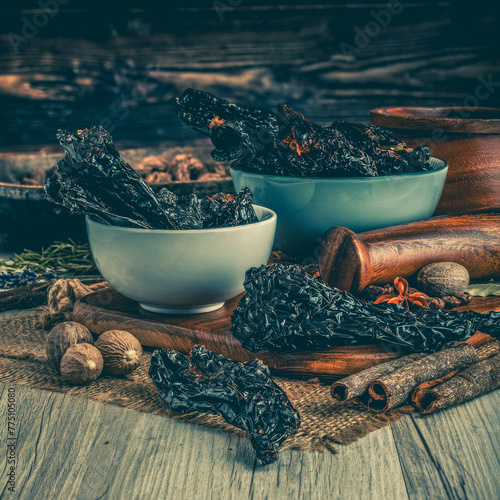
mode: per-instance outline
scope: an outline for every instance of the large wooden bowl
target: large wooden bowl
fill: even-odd
[[[448,176],[440,202],[437,207],[434,215],[439,215],[468,212],[474,210],[500,207],[500,108],[422,107],[389,107],[373,109],[370,116],[372,124],[391,129],[398,138],[403,140],[413,147],[424,143],[430,147],[432,155],[443,159],[449,163]]]

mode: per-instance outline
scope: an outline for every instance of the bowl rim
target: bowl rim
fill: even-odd
[[[370,111],[370,120],[372,124],[391,129],[414,130],[425,131],[429,133],[436,129],[442,129],[447,132],[452,133],[485,134],[500,134],[500,107],[480,107],[469,108],[465,106],[434,106],[430,107],[420,106],[390,106],[375,108]],[[466,112],[469,116],[450,116],[453,112],[458,114]],[[494,117],[486,118],[480,114],[491,113]]]
[[[263,212],[263,216],[268,215],[269,217],[254,223],[236,226],[215,228],[195,229],[153,229],[133,227],[126,227],[109,224],[105,224],[95,220],[90,216],[86,214],[85,219],[87,226],[91,223],[106,228],[111,228],[128,232],[132,232],[158,234],[193,234],[193,235],[209,233],[220,233],[244,231],[247,228],[266,225],[275,223],[277,219],[276,213],[272,210],[264,206],[252,204],[254,208],[260,208]]]
[[[431,170],[420,172],[416,172],[378,176],[340,177],[309,177],[287,176],[272,174],[264,174],[253,172],[249,172],[237,169],[230,166],[230,173],[235,172],[249,176],[272,179],[284,179],[288,181],[305,182],[311,181],[346,182],[358,181],[365,182],[381,182],[385,180],[398,179],[410,177],[416,177],[436,174],[448,169],[448,164],[444,159],[432,156],[430,157],[443,163],[442,166]]]

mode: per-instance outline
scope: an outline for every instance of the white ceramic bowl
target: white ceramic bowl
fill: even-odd
[[[335,226],[341,226],[359,232],[425,219],[432,215],[441,196],[448,169],[447,163],[441,159],[430,157],[435,170],[424,172],[374,177],[317,178],[276,176],[245,172],[231,169],[232,178],[236,193],[245,187],[251,188],[254,203],[274,210],[278,217],[275,245],[278,249],[295,256],[313,255],[314,251],[319,247],[322,237],[327,230]]]
[[[253,205],[260,222],[235,227],[194,230],[154,230],[121,227],[102,224],[87,217],[86,222],[90,245],[95,262],[102,275],[114,289],[127,297],[140,303],[143,308],[152,312],[167,314],[192,314],[212,311],[222,307],[225,301],[236,296],[244,291],[243,284],[246,270],[267,263],[271,253],[276,227],[276,215],[272,210]]]

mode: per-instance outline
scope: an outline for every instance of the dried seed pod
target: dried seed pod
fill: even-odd
[[[155,171],[147,176],[145,179],[147,183],[152,184],[167,184],[172,182],[172,176],[167,172],[161,172]]]
[[[61,360],[60,369],[61,375],[63,379],[73,384],[84,384],[96,380],[103,370],[103,359],[101,353],[93,345],[85,343],[73,345],[68,349]]]
[[[449,296],[457,294],[463,294],[469,283],[469,273],[465,267],[454,262],[438,262],[429,264],[421,269],[417,277],[418,288],[423,290],[426,293],[432,296],[439,297]]]
[[[461,301],[458,297],[451,295],[453,296],[444,296],[443,299],[447,308],[454,308],[459,306],[462,305]]]
[[[50,332],[47,338],[46,345],[46,354],[50,365],[59,372],[62,358],[70,346],[83,343],[93,344],[93,337],[89,330],[83,325],[70,321],[67,322],[59,323]]]
[[[103,357],[105,370],[115,375],[126,374],[130,373],[136,369],[139,365],[142,352],[142,347],[138,340],[132,335],[125,331],[115,330],[111,330],[102,334],[95,343],[95,347],[100,351]]]
[[[177,154],[173,159],[173,163],[170,169],[170,172],[175,180],[186,182],[198,178],[201,172],[205,170],[203,163],[198,159],[189,154]]]
[[[460,300],[460,305],[466,305],[471,301],[472,297],[471,295],[462,293],[458,293],[454,295]]]
[[[445,303],[443,299],[439,298],[433,298],[429,303],[429,307],[432,309],[444,309],[446,304]]]

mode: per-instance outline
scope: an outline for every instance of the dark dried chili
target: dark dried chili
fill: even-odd
[[[346,292],[330,287],[319,280],[311,277],[299,266],[277,265],[249,269],[245,281],[246,292],[232,316],[232,332],[249,351],[322,349],[336,346],[372,343],[383,343],[388,347],[393,346],[431,352],[441,349],[450,341],[465,340],[478,330],[496,337],[500,336],[500,313],[481,314],[470,311],[461,312],[436,310],[421,308],[412,312],[397,304],[382,304],[364,303]]]
[[[180,229],[195,229],[225,227],[231,227],[259,222],[252,205],[252,194],[248,188],[243,188],[238,195],[219,193],[211,197],[199,198],[195,194],[178,196],[164,188],[158,193],[158,198],[162,207],[168,215],[171,221]]]
[[[74,212],[89,215],[101,222],[114,225],[137,227],[152,229],[195,229],[233,226],[257,222],[257,217],[252,206],[252,196],[250,190],[244,188],[237,197],[229,194],[218,194],[210,198],[199,198],[195,195],[178,196],[163,188],[157,197],[150,187],[132,167],[125,162],[114,147],[111,136],[100,126],[94,126],[89,129],[81,130],[74,134],[67,131],[59,131],[58,135],[61,145],[66,149],[66,156],[59,162],[55,171],[46,181],[45,188],[46,196],[49,201],[62,205]]]
[[[187,89],[175,103],[176,112],[183,121],[195,129],[210,137],[216,149],[211,154],[217,161],[232,161],[232,167],[241,170],[276,175],[317,177],[376,176],[428,170],[432,169],[429,147],[422,145],[412,150],[394,136],[390,131],[371,125],[343,122],[335,122],[328,126],[321,126],[309,120],[286,104],[278,105],[276,114],[262,109],[238,106],[198,90]]]
[[[220,415],[230,424],[246,431],[260,461],[265,464],[275,461],[277,452],[285,439],[298,430],[300,423],[299,414],[293,407],[285,393],[272,379],[268,368],[259,359],[243,363],[232,361],[219,354],[214,353],[198,345],[193,348],[190,358],[173,350],[158,350],[153,353],[151,361],[150,375],[163,400],[170,409],[180,413],[199,412]]]
[[[149,228],[172,229],[174,226],[156,198],[151,188],[130,165],[126,163],[114,147],[111,136],[101,126],[94,126],[89,129],[80,130],[75,134],[60,129],[57,136],[67,155],[58,164],[55,174],[47,178],[45,186],[46,197],[51,201],[63,205],[74,212],[87,214],[104,223]]]

